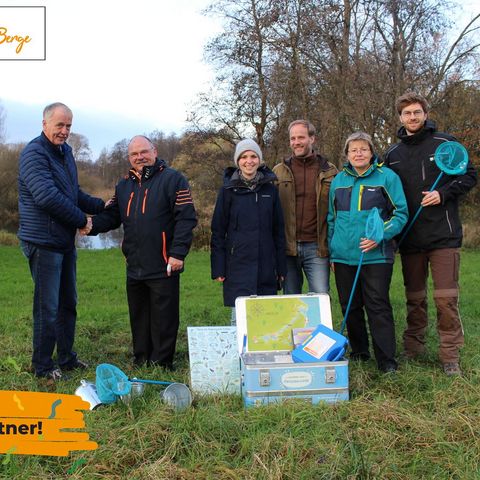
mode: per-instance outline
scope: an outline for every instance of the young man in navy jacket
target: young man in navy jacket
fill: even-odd
[[[397,133],[400,142],[392,146],[385,155],[385,163],[400,176],[408,205],[409,215],[412,219],[420,205],[425,207],[399,246],[400,250],[407,303],[407,327],[403,336],[405,357],[413,358],[425,353],[425,337],[428,319],[427,310],[427,281],[429,264],[431,270],[434,290],[433,295],[437,311],[437,328],[440,344],[439,355],[446,375],[461,375],[459,360],[459,350],[464,342],[464,334],[458,307],[460,249],[462,242],[462,229],[458,206],[460,197],[468,192],[477,182],[477,173],[470,161],[465,174],[456,176],[443,175],[435,190],[429,191],[440,173],[434,159],[435,150],[443,143],[456,140],[453,136],[437,131],[434,123],[428,119],[428,103],[423,97],[412,92],[408,92],[397,99],[396,106],[402,126]]]

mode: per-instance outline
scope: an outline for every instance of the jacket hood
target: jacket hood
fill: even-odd
[[[422,142],[426,137],[431,135],[437,131],[436,125],[432,120],[427,119],[422,129],[418,132],[412,135],[408,135],[404,126],[400,127],[397,133],[397,137],[404,143],[414,145]]]
[[[223,179],[223,186],[227,188],[240,187],[244,185],[244,184],[239,175],[239,169],[235,167],[227,167],[224,172]],[[260,173],[260,178],[257,185],[261,185],[265,183],[273,182],[277,178],[275,174],[265,165],[260,165],[257,171]]]
[[[371,164],[369,168],[361,175],[359,175],[352,165],[351,166],[350,162],[346,162],[343,167],[343,171],[352,176],[356,177],[360,177],[360,176],[364,177],[368,176],[378,167],[383,165],[383,163],[378,157],[375,153],[372,158]]]

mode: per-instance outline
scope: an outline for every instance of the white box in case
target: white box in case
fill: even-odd
[[[291,332],[293,328],[302,328],[315,326],[321,324],[332,327],[330,300],[327,294],[302,295],[242,297],[236,299],[237,338],[240,355],[241,381],[241,390],[245,406],[261,405],[292,399],[301,399],[313,404],[323,401],[330,403],[347,400],[349,396],[348,369],[348,360],[328,362],[294,363],[291,357],[293,345]]]

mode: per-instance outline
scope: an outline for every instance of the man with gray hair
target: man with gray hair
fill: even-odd
[[[55,381],[62,379],[62,371],[88,367],[79,359],[73,349],[76,320],[76,261],[75,236],[77,229],[87,225],[87,214],[100,213],[104,208],[103,200],[89,196],[79,188],[77,170],[71,147],[66,143],[72,124],[73,112],[63,103],[53,103],[45,108],[43,114],[43,133],[29,143],[22,152],[19,161],[19,174],[18,178],[20,223],[18,234],[24,255],[28,258],[31,273],[35,286],[33,305],[33,350],[32,363],[36,376]],[[56,345],[58,369],[52,358]]]
[[[329,291],[329,254],[327,242],[327,219],[330,184],[338,171],[336,167],[315,151],[313,147],[315,140],[315,127],[307,120],[294,120],[288,127],[292,156],[274,167],[273,171],[277,177],[277,183],[285,221],[287,268],[284,290],[286,294],[301,294],[303,283],[303,273],[306,274],[310,292],[324,293]]]
[[[185,177],[179,172],[168,166],[165,161],[157,158],[157,149],[147,137],[139,135],[132,138],[128,146],[128,157],[131,167],[127,176],[117,184],[112,204],[107,207],[103,213],[92,218],[91,223],[83,232],[93,234],[109,231],[123,225],[124,233],[122,248],[127,264],[127,277],[126,286],[133,342],[134,364],[139,365],[147,364],[172,369],[179,323],[179,296],[180,274],[183,270],[185,258],[189,252],[197,220],[189,185]]]

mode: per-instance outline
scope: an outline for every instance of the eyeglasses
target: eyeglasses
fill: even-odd
[[[143,157],[149,153],[152,149],[152,148],[148,149],[145,149],[139,152],[133,152],[128,154],[128,156],[130,159],[134,159],[139,157]]]
[[[423,110],[416,110],[414,111],[403,111],[401,114],[402,117],[409,117],[413,116],[416,117],[420,117],[425,114]]]
[[[348,152],[349,153],[355,154],[360,153],[364,154],[365,153],[370,153],[370,149],[365,147],[363,148],[359,148],[349,149]]]

